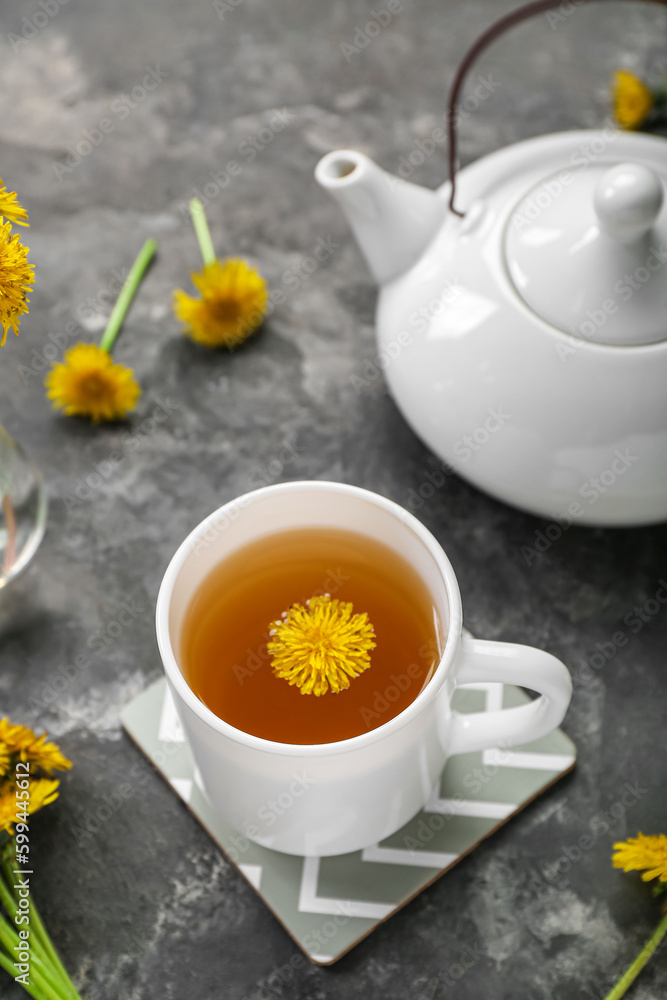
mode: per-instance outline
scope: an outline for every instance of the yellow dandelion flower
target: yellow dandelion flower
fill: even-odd
[[[642,880],[647,881],[657,878],[662,882],[667,882],[667,837],[663,834],[648,837],[639,832],[636,838],[630,838],[624,842],[614,843],[613,867],[622,869],[626,872],[637,870],[642,872]]]
[[[201,298],[192,297],[179,289],[174,292],[173,306],[175,314],[184,324],[184,332],[192,339],[209,347],[234,347],[246,339],[263,321],[268,298],[266,285],[260,274],[243,259],[233,258],[223,261],[217,260],[202,202],[197,198],[191,198],[190,212],[203,260],[203,268],[200,273],[192,272],[191,276],[193,283],[201,294]]]
[[[335,694],[348,687],[351,680],[370,666],[370,651],[377,645],[372,641],[375,633],[366,613],[355,614],[351,603],[325,596],[311,598],[305,606],[296,603],[270,626],[271,639],[267,645],[274,673],[300,688],[302,694],[324,695],[330,688]]]
[[[61,783],[57,780],[42,778],[35,781],[31,781],[29,791],[30,793],[28,811],[31,816],[44,807],[52,803],[58,796],[58,789]]]
[[[12,222],[24,226],[29,226],[28,213],[18,202],[18,198],[16,192],[9,192],[1,178],[0,180],[0,215]]]
[[[0,793],[0,833],[5,832],[13,834],[16,821],[16,807],[15,786],[12,784],[5,785]]]
[[[33,734],[33,740],[24,744],[20,749],[20,759],[31,763],[33,767],[50,775],[56,770],[69,770],[72,766],[71,761],[66,757],[55,743],[49,741],[46,733],[38,737]]]
[[[44,383],[47,389],[47,397],[52,401],[54,409],[62,409],[68,415],[89,417],[93,422],[118,420],[123,418],[134,408],[141,393],[132,369],[113,363],[110,353],[133,298],[158,246],[154,239],[147,239],[142,247],[119,294],[99,345],[77,344],[66,352],[63,363],[54,364]]]
[[[114,363],[108,351],[97,345],[78,344],[67,350],[63,363],[55,364],[45,380],[48,398],[52,400],[54,409],[63,409],[67,415],[88,416],[93,422],[118,420],[124,418],[135,406],[141,391],[130,368]]]
[[[18,235],[11,233],[11,223],[0,220],[0,324],[2,331],[0,346],[4,345],[7,333],[10,329],[18,336],[21,315],[28,313],[29,300],[27,296],[34,282],[34,269],[27,261],[28,248],[21,243]]]
[[[236,257],[223,262],[216,260],[205,265],[200,273],[193,272],[191,276],[194,284],[201,294],[201,298],[192,297],[180,289],[174,292],[174,312],[183,323],[187,334],[192,339],[209,347],[234,347],[246,339],[262,322],[266,311],[267,295],[266,285],[261,275],[244,260]]]
[[[25,726],[13,724],[6,717],[0,720],[0,766],[2,765],[3,755],[6,754],[8,763],[10,755],[17,754],[22,762],[30,761],[34,768],[50,774],[55,770],[69,770],[72,765],[55,743],[48,741],[48,735],[44,733],[38,736],[33,730]]]
[[[24,726],[11,723],[6,716],[0,720],[0,740],[10,753],[15,751],[20,748],[22,744],[30,738],[34,738],[33,731]]]
[[[58,796],[59,781],[41,778],[36,780],[30,780],[28,790],[29,798],[17,798],[17,789],[14,783],[8,783],[2,790],[0,797],[0,832],[6,831],[11,835],[14,831],[14,825],[19,821],[16,813],[25,811],[31,817],[42,808],[52,803]]]
[[[614,115],[617,122],[622,128],[630,130],[638,128],[646,119],[654,104],[654,97],[651,91],[643,81],[635,74],[627,70],[617,70],[614,75],[613,82],[613,93]]]
[[[10,758],[11,755],[9,750],[6,745],[0,743],[0,777],[4,776],[7,772],[9,768]]]

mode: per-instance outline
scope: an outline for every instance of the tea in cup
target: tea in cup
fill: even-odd
[[[560,725],[573,690],[567,668],[553,656],[531,647],[478,640],[463,634],[461,600],[454,572],[438,542],[415,517],[391,501],[357,487],[327,482],[295,482],[262,488],[223,506],[198,526],[178,549],[165,574],[157,604],[157,635],[166,675],[209,800],[230,827],[266,847],[296,855],[332,855],[358,850],[393,834],[425,805],[449,756],[499,746],[516,746],[538,739]],[[523,685],[540,693],[529,705],[461,715],[450,707],[455,687],[484,681]]]

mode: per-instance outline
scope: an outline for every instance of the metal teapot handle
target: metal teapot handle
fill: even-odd
[[[482,34],[468,51],[461,62],[451,85],[448,99],[447,112],[448,152],[449,173],[451,185],[449,208],[455,215],[462,217],[466,214],[458,210],[455,205],[457,162],[457,147],[458,139],[456,106],[467,74],[471,66],[485,48],[508,29],[534,15],[558,8],[562,0],[536,0],[518,8],[496,21]],[[667,0],[626,0],[633,3],[648,2],[667,6]],[[601,2],[601,0],[578,0],[579,5],[592,2]]]

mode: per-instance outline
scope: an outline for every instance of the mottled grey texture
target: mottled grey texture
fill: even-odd
[[[75,762],[59,803],[34,824],[34,890],[63,955],[89,1000],[124,998],[246,999],[296,952],[294,945],[161,779],[140,769],[141,756],[118,728],[121,706],[161,673],[152,624],[155,596],[167,561],[186,532],[214,508],[260,481],[320,477],[365,485],[403,504],[437,462],[406,426],[380,381],[358,395],[349,379],[373,356],[374,287],[337,209],[312,180],[319,155],[344,144],[367,151],[389,170],[438,124],[457,58],[479,30],[510,3],[409,1],[377,38],[347,62],[340,49],[368,19],[372,4],[351,1],[245,0],[220,17],[206,0],[69,0],[27,44],[9,44],[41,7],[28,1],[5,6],[0,14],[0,172],[31,211],[30,246],[38,277],[29,317],[2,352],[0,417],[44,471],[51,504],[48,532],[34,565],[0,600],[1,712],[52,731]],[[666,528],[608,531],[572,528],[529,568],[520,551],[544,524],[487,498],[453,476],[417,513],[444,545],[459,575],[469,627],[480,636],[536,644],[565,659],[578,681],[565,729],[579,745],[579,769],[331,969],[307,967],[270,996],[296,998],[560,1000],[604,994],[650,932],[658,909],[638,877],[612,872],[608,856],[616,837],[666,829],[667,610],[657,614],[585,682],[580,667],[620,628],[628,611],[653,596],[667,570]],[[479,68],[502,83],[492,98],[465,122],[460,144],[464,162],[528,134],[600,123],[608,112],[607,81],[617,63],[640,69],[663,58],[667,16],[657,8],[610,4],[575,10],[552,30],[543,18],[497,43]],[[207,208],[219,253],[242,253],[257,262],[274,289],[322,236],[340,244],[328,261],[289,295],[258,336],[235,354],[207,352],[180,338],[169,296],[198,262],[195,238],[178,207],[231,159],[244,163],[242,172]],[[127,426],[94,427],[52,415],[37,376],[17,367],[37,365],[47,335],[82,317],[81,338],[97,338],[109,313],[105,301],[79,306],[108,287],[114,269],[126,269],[146,236],[156,236],[161,248],[118,344],[117,359],[134,366],[143,386],[141,405]],[[595,846],[550,884],[543,874],[619,799],[626,782],[641,785],[639,801],[607,831],[598,820]],[[71,172],[54,171],[71,143],[109,118],[114,130]],[[77,832],[131,774],[137,793],[82,843]],[[251,162],[237,148],[284,107],[294,118]],[[114,102],[158,65],[168,75],[126,118]],[[665,954],[640,977],[633,1000],[655,1000],[667,991]],[[113,454],[119,461],[90,497],[68,507],[63,498]],[[115,621],[124,600],[141,611],[108,645],[89,638]],[[444,154],[437,151],[412,178],[433,187],[445,178]],[[49,685],[83,651],[91,661],[53,700]],[[174,407],[166,421],[144,435],[139,427],[161,398]],[[445,975],[467,944],[478,957],[461,979]],[[274,460],[285,440],[295,443],[295,458],[277,477]],[[23,994],[2,976],[0,996],[13,1000]]]

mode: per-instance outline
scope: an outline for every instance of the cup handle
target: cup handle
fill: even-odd
[[[457,686],[482,682],[497,682],[523,686],[539,692],[540,697],[523,706],[506,709],[465,714],[453,711],[449,754],[458,754],[498,747],[517,746],[534,741],[554,730],[562,721],[569,705],[572,693],[572,683],[569,672],[563,663],[552,655],[536,648],[517,644],[478,640],[464,633],[458,656]]]

